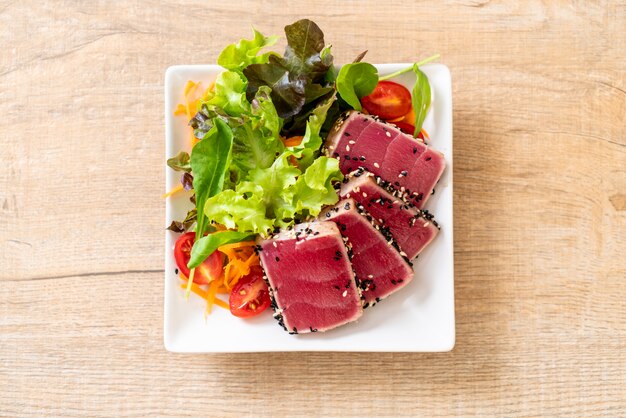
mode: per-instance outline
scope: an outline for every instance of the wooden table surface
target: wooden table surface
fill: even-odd
[[[0,401],[0,416],[124,416],[185,415],[224,416],[367,415],[626,416],[626,2],[452,0],[443,2],[381,2],[329,1],[282,4],[267,1],[157,2],[0,1]],[[281,34],[284,24],[309,16],[323,28],[338,62],[346,62],[366,48],[370,62],[412,61],[439,52],[452,71],[454,108],[455,247],[457,343],[451,354],[388,354],[308,353],[228,355],[178,355],[165,352],[162,341],[163,306],[164,72],[169,65],[213,63],[223,46],[249,34],[252,23],[265,33]]]

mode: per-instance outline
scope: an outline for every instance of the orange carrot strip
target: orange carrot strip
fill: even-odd
[[[286,147],[291,147],[299,145],[302,142],[303,136],[294,136],[289,138],[285,138],[281,137],[281,139]]]
[[[178,185],[174,187],[169,191],[162,196],[164,199],[169,197],[175,194],[184,190],[184,189],[182,184],[178,184]]]

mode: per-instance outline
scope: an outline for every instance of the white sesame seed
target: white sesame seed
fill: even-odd
[[[372,279],[374,276],[370,274],[369,276],[368,274],[368,278]]]
[[[422,225],[425,227],[427,227],[430,223],[431,222],[427,222]]]
[[[277,244],[275,240],[273,243],[273,245],[276,249],[277,248]]]
[[[400,250],[400,255],[404,257],[407,257],[407,254],[405,252],[401,251]]]
[[[380,166],[376,161],[373,165],[375,166],[373,167],[380,168]]]
[[[345,290],[342,295],[344,297],[346,297],[348,292],[349,291]]]
[[[349,143],[350,145],[354,145],[355,143],[355,141],[354,140],[350,140]]]
[[[391,137],[391,135],[389,131],[386,131],[385,133],[387,137]]]
[[[399,173],[398,178],[402,178],[403,177],[401,173],[400,175]]]
[[[363,192],[362,195],[365,199],[367,197],[367,193]]]
[[[346,198],[350,198],[351,194],[349,193],[347,193],[346,196]]]
[[[345,148],[348,153],[350,150],[350,146],[348,145],[346,145],[346,148]]]

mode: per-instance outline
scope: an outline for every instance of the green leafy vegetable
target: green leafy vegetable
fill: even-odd
[[[167,165],[171,168],[176,171],[190,172],[191,170],[190,161],[190,157],[188,153],[184,151],[180,151],[176,156],[171,158],[167,160]]]
[[[337,194],[332,184],[335,181],[339,181],[343,179],[343,175],[339,169],[339,162],[335,159],[322,156],[316,159],[298,179],[291,191],[293,194],[293,200],[296,206],[296,213],[312,216],[316,216],[320,213],[322,206],[336,203],[338,200]]]
[[[412,92],[412,104],[415,115],[415,124],[414,137],[416,137],[420,132],[431,102],[431,91],[428,78],[419,68],[417,64],[412,67],[417,79]]]
[[[262,48],[274,45],[279,37],[273,36],[266,37],[253,28],[254,38],[250,40],[243,39],[236,43],[227,46],[219,55],[217,62],[221,66],[230,70],[241,70],[251,64],[266,63],[271,55],[277,54],[273,52],[269,52],[259,55],[258,54]]]
[[[261,197],[257,193],[248,197],[233,190],[225,190],[220,193],[208,199],[206,203],[204,213],[211,220],[232,229],[235,228],[243,232],[266,233],[272,228],[273,220],[266,217],[266,208]]]
[[[215,81],[214,94],[212,98],[205,103],[222,109],[227,115],[235,116],[247,112],[249,108],[249,104],[246,98],[246,82],[239,73],[232,71],[224,71],[218,75]]]
[[[280,133],[282,122],[275,109],[270,96],[270,87],[262,86],[258,91],[251,103],[246,102],[245,110],[233,115],[226,114],[219,106],[204,102],[200,110],[190,122],[196,136],[202,138],[213,126],[214,120],[218,118],[225,121],[233,131],[233,146],[231,163],[229,167],[230,176],[234,183],[245,178],[248,172],[255,168],[267,168],[272,164],[277,154],[281,153],[284,148],[283,144],[280,140]],[[227,99],[220,99],[227,102]],[[229,187],[235,186],[232,183]]]
[[[362,109],[360,99],[369,94],[374,90],[378,82],[378,71],[373,65],[363,62],[357,62],[342,66],[337,77],[336,84],[337,89],[342,99],[348,103],[351,107],[359,111]]]
[[[284,60],[291,74],[297,77],[304,76],[308,81],[313,83],[321,81],[328,69],[332,64],[333,58],[330,52],[330,46],[325,48],[324,35],[319,26],[309,19],[303,19],[285,27],[285,32],[288,44],[285,51]]]
[[[279,116],[284,119],[292,117],[300,113],[304,106],[312,101],[321,97],[322,88],[326,87],[326,75],[332,64],[333,58],[330,52],[330,45],[325,47],[323,32],[315,23],[307,19],[303,19],[285,27],[285,31],[288,44],[286,48],[284,57],[270,56],[267,64],[251,64],[242,70],[248,80],[247,97],[251,101],[260,86],[265,85],[270,87],[272,91],[271,95]],[[314,93],[309,92],[314,89]]]
[[[196,221],[197,217],[197,212],[196,207],[188,212],[184,220],[179,222],[180,221],[174,221],[165,229],[175,232],[180,233],[185,232],[190,230],[193,225]]]
[[[223,245],[244,241],[252,238],[255,234],[251,234],[237,231],[218,231],[200,238],[195,242],[190,255],[190,259],[188,263],[188,268],[194,268],[198,266],[219,247]]]
[[[224,179],[229,163],[233,139],[233,135],[231,130],[226,123],[219,119],[215,119],[213,128],[205,135],[204,139],[199,142],[194,146],[190,159],[191,167],[194,175],[193,186],[195,191],[197,208],[203,208],[207,199],[219,193],[222,189],[224,183]],[[206,231],[206,217],[200,215],[197,220],[196,231],[196,237],[202,237]]]
[[[291,154],[285,151],[268,169],[257,169],[252,171],[249,177],[249,181],[241,183],[237,190],[240,192],[259,196],[265,207],[265,212],[269,217],[283,220],[287,218],[293,218],[295,211],[292,200],[292,196],[288,192],[289,188],[295,184],[301,172],[298,168],[290,165],[289,161]]]
[[[301,169],[305,169],[310,166],[313,161],[319,154],[319,150],[323,142],[320,133],[321,129],[325,122],[329,110],[336,100],[336,96],[334,95],[315,108],[309,117],[306,126],[306,130],[300,145],[292,148],[295,156],[300,159],[298,164]]]

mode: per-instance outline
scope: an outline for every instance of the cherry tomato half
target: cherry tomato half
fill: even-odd
[[[406,115],[412,109],[411,96],[410,91],[400,84],[390,81],[385,80],[379,82],[371,94],[362,98],[361,101],[362,106],[370,113],[378,116],[383,119],[395,119]]]
[[[224,258],[222,253],[215,251],[201,264],[195,270],[193,283],[200,284],[208,284],[210,281],[219,277],[222,271]],[[191,249],[193,245],[195,237],[195,232],[187,232],[179,237],[174,246],[174,255],[176,263],[181,273],[189,278],[190,270],[187,266],[190,258]]]
[[[256,316],[265,310],[271,305],[268,287],[263,278],[263,272],[260,266],[252,266],[249,274],[240,279],[231,291],[229,298],[230,311],[235,316],[244,318]]]

